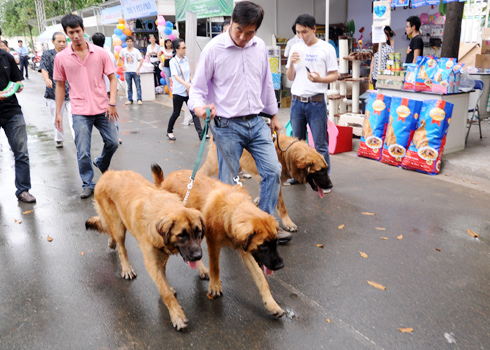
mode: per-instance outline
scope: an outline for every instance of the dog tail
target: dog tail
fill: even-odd
[[[106,229],[105,231],[101,222],[101,218],[98,216],[94,216],[85,221],[85,226],[86,230],[94,230],[102,233],[106,233]]]
[[[157,188],[160,188],[161,187],[164,180],[164,175],[163,171],[159,165],[157,164],[152,164],[151,168],[152,172],[153,179],[155,184]]]

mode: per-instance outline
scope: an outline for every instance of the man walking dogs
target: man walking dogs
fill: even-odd
[[[281,127],[277,117],[278,108],[273,86],[266,45],[263,40],[255,36],[263,20],[264,12],[261,6],[249,1],[242,1],[237,3],[233,11],[230,28],[210,41],[202,51],[190,91],[189,108],[202,118],[206,118],[206,108],[210,108],[214,123],[214,131],[218,148],[219,180],[233,185],[233,177],[238,175],[240,158],[244,149],[250,152],[256,162],[258,170],[262,178],[260,194],[259,208],[273,216],[276,206],[280,188],[281,168],[271,136],[271,130],[279,132]],[[282,229],[278,234],[280,244],[288,242],[293,236]],[[257,115],[262,111],[272,116],[270,130],[263,118]],[[233,169],[229,169],[223,155],[229,160]]]
[[[316,150],[323,155],[328,165],[328,170],[330,174],[330,161],[327,140],[327,109],[324,95],[328,87],[328,83],[338,80],[338,67],[335,49],[332,45],[316,37],[316,22],[314,17],[305,13],[296,19],[295,24],[297,36],[302,40],[293,46],[286,66],[288,79],[293,82],[291,89],[292,98],[291,113],[291,123],[294,137],[305,140],[308,123],[310,126]],[[324,189],[324,193],[330,193],[332,188]]]
[[[81,193],[81,198],[87,198],[92,195],[95,185],[93,181],[94,173],[90,154],[92,129],[94,125],[100,132],[104,145],[101,156],[94,160],[93,164],[103,173],[109,168],[111,159],[118,147],[118,133],[116,125],[118,117],[116,106],[117,80],[113,63],[104,49],[86,42],[84,38],[85,31],[82,18],[71,13],[62,17],[62,27],[72,42],[71,46],[60,52],[55,56],[54,78],[57,82],[56,89],[56,126],[59,131],[63,131],[62,122],[62,117],[60,113],[65,94],[65,82],[68,81],[70,86],[70,96],[72,108],[73,125],[75,132],[75,143],[77,150],[77,155],[79,171],[83,184],[83,189]],[[110,79],[110,102],[108,99],[104,79],[104,74]]]

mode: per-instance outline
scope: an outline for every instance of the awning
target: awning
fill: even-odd
[[[54,25],[47,27],[46,31],[39,35],[37,39],[39,43],[48,43],[52,41],[52,37],[55,32],[59,32],[63,33],[63,29],[61,24],[56,24],[58,25]]]

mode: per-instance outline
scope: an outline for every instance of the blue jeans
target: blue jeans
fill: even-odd
[[[307,123],[309,124],[316,149],[319,153],[323,155],[328,165],[328,175],[331,169],[327,139],[327,110],[325,101],[321,102],[316,102],[304,103],[293,99],[291,106],[291,124],[293,131],[293,136],[301,140],[306,140]]]
[[[132,81],[134,78],[134,80],[136,87],[137,92],[138,100],[142,100],[140,77],[140,76],[135,73],[137,72],[126,72],[125,75],[125,79],[127,84],[128,92],[128,100],[132,102],[133,102],[133,86]]]
[[[16,196],[20,195],[22,192],[27,191],[31,188],[29,158],[27,144],[27,136],[25,120],[22,113],[8,117],[0,117],[0,129],[3,128],[4,130],[10,146],[14,154],[15,162],[15,185],[17,189]]]
[[[110,122],[108,117],[105,116],[105,113],[91,116],[73,115],[73,127],[75,131],[75,143],[77,150],[77,155],[79,171],[83,184],[83,188],[94,188],[96,184],[92,181],[94,176],[94,171],[92,165],[90,150],[91,150],[91,140],[93,125],[98,129],[103,140],[104,144],[101,156],[94,160],[95,165],[99,168],[101,172],[105,172],[109,167],[111,159],[118,147],[118,135],[117,122]]]
[[[232,165],[233,169],[229,169],[227,163],[224,159],[219,148],[217,147],[218,162],[219,170],[219,180],[225,183],[234,184],[233,178],[237,176],[239,171],[239,161],[244,149],[250,152],[256,163],[258,171],[262,178],[261,183],[259,207],[262,210],[273,215],[276,208],[281,182],[281,165],[278,160],[276,151],[271,136],[270,129],[261,116],[249,120],[245,120],[241,118],[234,118],[230,119],[220,118],[220,120],[215,119],[215,125],[213,129],[215,134],[216,141],[219,145]]]

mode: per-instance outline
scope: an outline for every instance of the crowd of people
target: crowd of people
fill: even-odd
[[[262,179],[258,206],[267,213],[274,214],[281,184],[281,165],[278,160],[270,133],[282,131],[277,115],[278,106],[272,82],[267,47],[263,40],[256,35],[264,17],[264,11],[261,6],[249,1],[236,3],[229,25],[223,27],[224,33],[211,40],[203,49],[193,78],[186,55],[186,44],[182,39],[166,40],[162,49],[152,37],[146,54],[155,67],[161,64],[168,85],[172,85],[174,108],[167,127],[167,138],[176,140],[173,129],[184,102],[188,103],[199,139],[203,138],[200,118],[206,118],[206,109],[210,111],[218,154],[219,180],[233,185],[239,171],[239,160],[245,148],[253,156]],[[46,51],[41,62],[41,70],[46,86],[45,99],[53,118],[56,147],[63,146],[63,116],[67,119],[75,141],[79,171],[82,182],[81,198],[89,198],[94,192],[94,166],[104,173],[109,168],[111,160],[118,147],[119,134],[118,129],[116,61],[103,47],[104,34],[93,34],[93,45],[85,40],[83,20],[78,15],[68,14],[62,18],[63,33],[55,33],[52,38],[54,49]],[[327,110],[324,95],[328,85],[339,77],[335,49],[329,44],[317,38],[315,17],[301,14],[296,20],[293,27],[298,41],[290,47],[286,76],[293,82],[291,116],[294,137],[306,140],[306,124],[310,125],[318,152],[323,155],[330,168],[327,140]],[[30,193],[29,162],[25,124],[21,109],[15,96],[4,98],[0,93],[0,108],[8,114],[2,113],[1,125],[5,130],[15,156],[17,197],[23,202],[36,202]],[[119,57],[128,87],[128,105],[133,103],[132,81],[135,81],[138,105],[142,103],[139,73],[143,60],[141,53],[133,45],[133,38],[129,35],[126,39],[127,47],[120,52]],[[21,83],[23,77],[12,55],[0,50],[0,59],[6,63],[0,67],[0,91],[12,80]],[[92,127],[98,128],[104,143],[102,154],[92,162],[91,151]],[[291,233],[280,230],[279,243],[288,242],[292,237]],[[271,116],[269,125],[258,113]],[[72,45],[66,46],[65,33],[71,41]],[[329,194],[331,188],[323,190]]]

